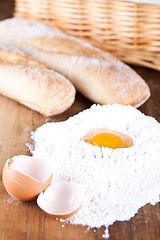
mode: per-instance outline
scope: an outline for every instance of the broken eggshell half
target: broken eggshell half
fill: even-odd
[[[83,202],[84,196],[84,189],[82,184],[80,184],[73,182],[59,182],[58,183],[54,183],[54,184],[49,186],[45,191],[40,193],[37,199],[37,203],[40,208],[45,212],[50,215],[56,218],[68,218],[75,214],[81,207]]]
[[[4,186],[7,192],[12,196],[20,200],[25,201],[29,201],[35,199],[38,195],[38,194],[46,189],[50,183],[52,178],[52,173],[51,169],[52,169],[50,162],[46,159],[37,158],[29,156],[19,155],[20,156],[15,156],[10,159],[7,160],[4,166],[2,174],[2,178]]]

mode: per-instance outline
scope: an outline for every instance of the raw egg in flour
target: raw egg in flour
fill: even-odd
[[[104,128],[95,128],[88,132],[83,138],[84,141],[93,145],[95,145],[101,147],[106,147],[115,149],[118,148],[127,148],[132,146],[133,145],[133,141],[131,137],[119,132],[111,130]]]
[[[81,208],[84,197],[84,189],[82,185],[74,182],[59,182],[49,186],[44,192],[40,193],[40,194],[37,199],[37,203],[38,205],[42,210],[56,218],[67,218],[72,216]]]
[[[3,183],[7,192],[12,196],[18,199],[23,201],[27,201],[35,199],[38,195],[38,194],[46,189],[50,183],[52,178],[52,174],[50,162],[45,159],[36,158],[28,156],[20,155],[7,160],[4,166],[2,175]]]

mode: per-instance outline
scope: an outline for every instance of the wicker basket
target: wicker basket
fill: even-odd
[[[110,52],[114,55],[126,62],[141,65],[160,70],[160,6],[133,3],[122,0],[15,0],[15,16],[41,20],[46,22],[46,23],[57,27],[69,34],[77,37],[82,38],[100,48]]]

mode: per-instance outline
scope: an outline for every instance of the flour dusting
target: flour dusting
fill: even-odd
[[[15,203],[13,204],[18,205],[23,202],[11,196],[10,196],[5,200],[2,202],[7,202],[9,204]]]
[[[21,42],[25,41],[25,38],[33,38],[46,36],[49,37],[57,37],[70,39],[79,43],[92,49],[96,49],[90,44],[82,40],[68,35],[55,28],[49,26],[41,22],[35,20],[31,20],[23,18],[13,17],[14,18],[9,18],[4,20],[0,23],[1,35],[1,41],[3,42],[3,36],[6,31],[6,27],[9,31],[10,35],[8,35],[8,38],[10,39],[5,39],[5,41],[4,42],[13,43],[13,41],[16,46],[16,42]],[[17,37],[18,35],[18,39]]]
[[[8,44],[0,43],[0,50],[4,51],[8,51],[6,52],[11,51],[14,53],[17,53],[22,55],[25,56],[26,56],[25,53],[13,46]]]
[[[100,227],[105,225],[106,229],[104,237],[108,237],[108,226],[112,224],[117,220],[128,220],[136,214],[139,208],[143,206],[147,203],[155,204],[159,201],[160,187],[160,124],[154,118],[146,116],[131,106],[124,106],[116,104],[102,106],[94,105],[89,109],[82,112],[64,122],[59,122],[47,123],[36,130],[32,137],[35,145],[34,150],[32,150],[33,156],[47,158],[52,161],[53,171],[53,178],[52,183],[62,181],[73,181],[83,184],[85,191],[85,198],[82,208],[72,217],[68,220],[73,224],[78,224],[87,225],[90,227]],[[112,148],[94,146],[81,140],[85,134],[94,128],[105,128],[121,132],[133,138],[134,145],[129,148],[110,149]]]

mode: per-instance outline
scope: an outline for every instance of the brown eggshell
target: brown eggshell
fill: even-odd
[[[74,211],[68,214],[62,215],[58,215],[50,214],[42,209],[43,211],[44,212],[50,216],[54,218],[60,218],[58,219],[63,218],[64,219],[72,217],[73,215],[77,213],[82,206],[81,204],[80,207]]]
[[[74,182],[59,182],[51,185],[43,192],[41,192],[37,199],[37,203],[40,208],[46,213],[51,216],[55,218],[68,218],[72,216],[81,208],[84,198],[84,189],[82,185]]]
[[[43,191],[47,188],[51,181],[52,177],[53,174],[49,176],[49,178],[44,182],[40,182],[35,180],[30,177],[23,174],[12,168],[10,168],[10,164],[6,163],[4,166],[2,176],[3,183],[6,190],[10,195],[20,200],[25,201],[29,201],[35,199],[38,195],[39,193]]]

